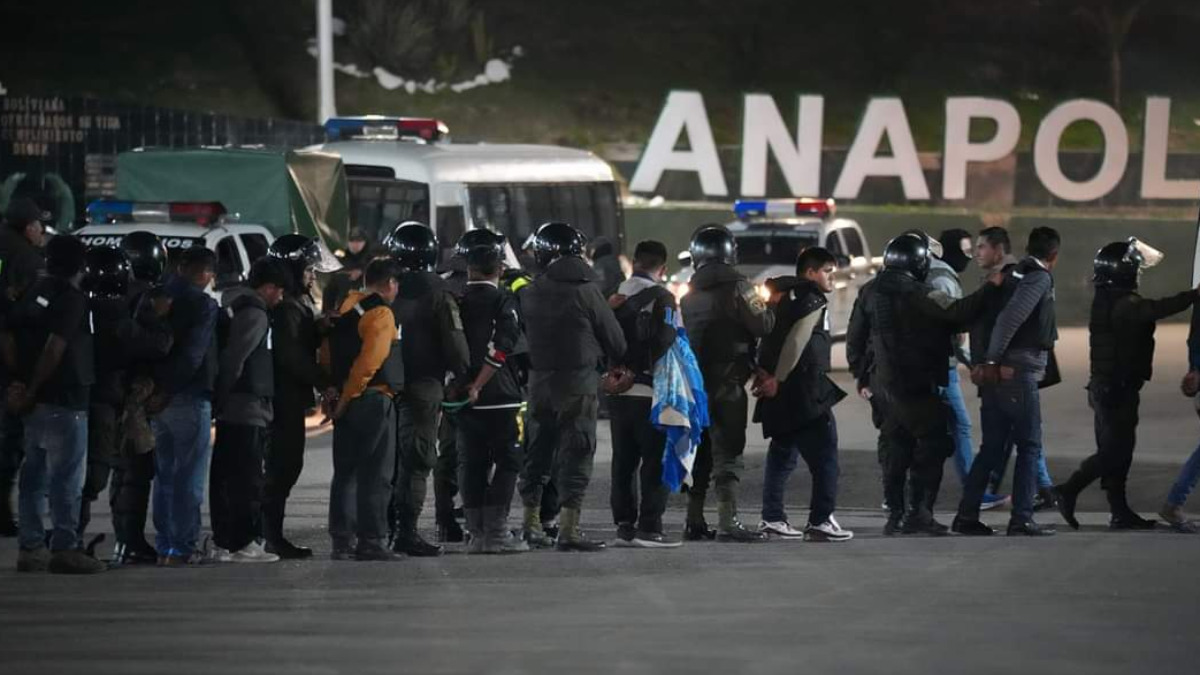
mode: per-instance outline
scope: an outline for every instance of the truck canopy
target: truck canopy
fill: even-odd
[[[218,201],[243,221],[265,225],[276,237],[294,232],[318,237],[332,250],[346,247],[348,236],[348,208],[345,172],[340,157],[331,153],[260,148],[204,147],[184,149],[140,149],[119,153],[117,167],[117,199],[137,201]]]

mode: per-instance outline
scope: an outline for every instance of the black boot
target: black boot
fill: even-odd
[[[433,557],[440,556],[443,552],[442,547],[428,542],[422,538],[416,527],[416,516],[406,510],[398,514],[397,529],[391,545],[391,550],[397,553],[402,553],[411,557]]]
[[[1080,525],[1075,515],[1077,496],[1079,494],[1065,484],[1051,488],[1058,509],[1065,522],[1074,530],[1078,530]]]
[[[265,547],[266,551],[277,555],[282,559],[294,560],[310,558],[314,554],[311,548],[295,545],[286,538],[283,533],[283,524],[284,514],[281,508],[273,505],[262,509],[262,534],[266,542]]]
[[[455,518],[443,521],[439,521],[437,525],[437,541],[440,543],[462,543],[464,540],[464,531]]]
[[[905,515],[903,510],[899,508],[893,508],[890,512],[886,523],[883,529],[884,536],[893,536],[902,532],[905,519]]]

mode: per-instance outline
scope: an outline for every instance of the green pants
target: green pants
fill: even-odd
[[[437,446],[439,422],[443,397],[443,385],[435,380],[424,379],[407,383],[398,407],[397,428],[396,476],[393,486],[392,508],[399,526],[414,527],[422,511],[426,496],[429,476],[437,462]]]
[[[529,413],[529,442],[519,488],[523,504],[529,507],[540,507],[545,487],[553,474],[561,508],[579,509],[591,477],[596,446],[596,423],[598,408],[597,394],[570,394],[557,396],[549,387],[533,386],[531,390]]]
[[[689,490],[689,500],[693,506],[689,510],[689,518],[695,520],[693,511],[697,508],[702,509],[710,483],[714,485],[718,501],[736,501],[738,485],[743,468],[743,455],[746,442],[746,429],[748,418],[748,401],[743,379],[725,377],[706,380],[711,425],[705,432],[697,453],[693,470],[693,483]]]

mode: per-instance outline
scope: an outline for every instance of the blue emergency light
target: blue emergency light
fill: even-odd
[[[740,219],[769,216],[782,217],[809,216],[825,219],[834,216],[836,205],[834,199],[804,198],[797,199],[749,200],[737,200],[734,205],[734,213]]]
[[[214,224],[228,213],[221,202],[141,202],[122,200],[100,199],[89,204],[86,209],[87,222],[94,224],[103,224],[145,222],[181,222],[208,225]]]
[[[426,142],[435,142],[445,140],[449,137],[449,127],[439,120],[431,118],[418,118],[372,115],[330,118],[324,125],[328,141],[346,140],[351,138],[393,140],[408,139]]]

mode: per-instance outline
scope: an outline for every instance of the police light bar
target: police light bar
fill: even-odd
[[[221,202],[142,202],[102,199],[90,203],[86,210],[87,223],[100,224],[151,222],[178,222],[211,225],[216,223],[228,213]]]
[[[803,198],[797,199],[759,200],[737,200],[734,205],[734,213],[740,220],[752,217],[774,216],[778,217],[809,216],[825,219],[833,216],[836,210],[835,199]]]
[[[368,116],[329,118],[324,125],[328,141],[334,141],[354,138],[365,139],[392,140],[410,139],[425,142],[436,142],[448,139],[449,129],[442,121],[432,118],[416,118],[367,115]]]

